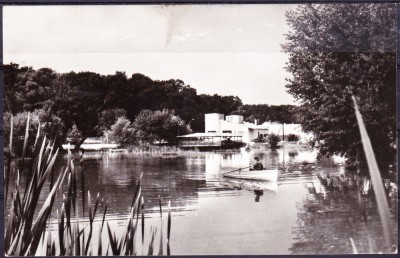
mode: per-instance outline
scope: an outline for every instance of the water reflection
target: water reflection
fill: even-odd
[[[260,200],[260,196],[264,194],[262,193],[265,191],[261,190],[254,190],[255,196],[255,202],[259,202]]]
[[[254,254],[293,254],[352,253],[349,237],[354,239],[360,251],[379,251],[382,242],[380,225],[375,202],[369,190],[367,195],[357,189],[370,189],[366,186],[356,189],[350,188],[345,192],[331,187],[316,176],[335,178],[345,173],[343,161],[328,160],[316,161],[316,152],[305,148],[271,150],[264,148],[247,151],[206,152],[196,152],[177,155],[132,155],[116,153],[86,154],[82,162],[76,164],[79,183],[78,196],[81,200],[79,208],[80,216],[87,215],[85,204],[88,190],[92,196],[98,194],[108,202],[107,218],[111,223],[122,227],[133,197],[135,185],[141,173],[143,173],[142,187],[145,201],[146,217],[159,223],[158,204],[159,196],[164,200],[171,200],[172,208],[172,236],[171,247],[174,255],[204,255],[223,254],[227,255]],[[279,181],[273,183],[223,178],[220,173],[251,165],[255,156],[259,157],[266,168],[280,168]],[[53,207],[61,207],[62,195],[66,190],[64,186],[58,195],[58,202]],[[395,218],[397,209],[397,201],[392,201],[392,208]],[[65,160],[61,159],[57,161],[59,168],[65,164]],[[395,200],[398,196],[390,192]]]
[[[307,185],[309,192],[302,201],[297,204],[298,210],[298,218],[297,222],[298,226],[293,228],[296,241],[290,249],[293,254],[344,254],[353,252],[350,242],[350,238],[354,239],[359,253],[375,253],[382,252],[386,253],[391,250],[384,246],[385,240],[383,236],[383,231],[380,223],[376,204],[373,198],[368,190],[362,188],[355,187],[340,191],[336,189],[332,191],[322,184],[318,184],[318,179],[312,183]],[[397,238],[397,231],[393,230],[393,239]],[[393,223],[396,224],[396,215],[393,214]]]

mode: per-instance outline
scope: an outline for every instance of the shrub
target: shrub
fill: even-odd
[[[268,141],[270,148],[277,148],[278,143],[280,140],[278,135],[274,134],[270,134],[268,137]]]
[[[119,117],[115,123],[111,127],[111,129],[105,132],[105,137],[109,139],[110,141],[121,144],[130,144],[135,143],[137,142],[136,131],[133,127],[131,122],[125,117]]]
[[[98,121],[99,127],[98,132],[102,133],[103,132],[107,130],[110,130],[112,125],[115,124],[119,117],[127,117],[127,113],[124,109],[114,108],[116,109],[111,109],[103,110],[99,115],[99,123]]]
[[[171,143],[176,141],[176,136],[191,133],[192,131],[189,125],[186,124],[179,116],[175,115],[174,111],[163,109],[165,110],[160,111],[142,110],[136,118],[134,124],[135,129],[138,131],[138,136],[141,141],[153,143],[154,141],[167,142]]]
[[[290,142],[294,141],[298,141],[299,139],[299,137],[297,135],[293,134],[289,134],[288,137],[288,141]]]

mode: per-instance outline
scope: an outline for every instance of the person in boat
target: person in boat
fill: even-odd
[[[262,170],[264,169],[263,165],[259,159],[258,157],[254,157],[255,163],[254,165],[250,167],[250,170]]]

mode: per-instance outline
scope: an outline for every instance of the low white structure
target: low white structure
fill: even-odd
[[[248,143],[258,138],[261,133],[264,136],[268,134],[268,128],[263,125],[258,125],[254,123],[243,122],[243,116],[237,115],[229,115],[224,118],[224,114],[212,113],[210,114],[205,114],[205,132],[208,133],[217,133],[215,134],[227,133],[231,134],[235,136],[240,136],[243,143]]]
[[[95,138],[88,138],[81,144],[80,149],[91,151],[97,151],[113,149],[117,149],[119,145],[118,144],[110,143],[104,143],[101,139]],[[69,144],[63,144],[62,146],[64,150],[73,149],[75,148],[75,145]]]
[[[193,146],[197,147],[202,146],[220,146],[222,141],[229,141],[247,143],[254,141],[260,138],[264,138],[273,133],[280,136],[281,141],[288,141],[288,135],[296,135],[299,141],[306,141],[306,138],[310,136],[303,132],[300,124],[286,124],[266,122],[260,125],[258,125],[256,120],[255,123],[251,123],[243,121],[243,116],[239,115],[230,115],[225,117],[223,114],[215,113],[205,114],[205,133],[197,133],[186,135],[178,136],[185,145],[182,146]]]
[[[294,135],[298,138],[298,142],[302,143],[306,143],[312,138],[312,134],[304,132],[301,125],[299,124],[284,124],[273,122],[266,122],[262,124],[263,126],[269,129],[269,134],[274,134],[279,136],[281,141],[290,141],[290,136]]]

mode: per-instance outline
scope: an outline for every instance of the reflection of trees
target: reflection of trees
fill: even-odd
[[[140,175],[143,171],[142,187],[142,191],[145,202],[145,210],[152,210],[158,208],[159,196],[164,201],[164,205],[167,200],[172,200],[171,205],[177,209],[181,209],[197,201],[199,189],[205,187],[206,183],[204,175],[204,170],[200,171],[202,167],[197,162],[188,163],[186,157],[181,157],[177,156],[173,157],[149,156],[135,157],[135,156],[107,159],[104,155],[104,159],[86,160],[81,167],[77,163],[78,187],[78,196],[87,202],[87,191],[91,191],[92,197],[99,193],[102,198],[108,202],[108,214],[112,215],[125,214],[130,206],[135,190],[135,185]],[[195,174],[199,174],[199,177],[189,178],[186,173]],[[80,211],[83,209],[81,201],[78,201]],[[62,194],[59,194],[59,201],[62,201]]]
[[[353,238],[359,252],[369,253],[370,252],[386,252],[389,250],[383,250],[384,242],[383,234],[375,201],[369,191],[363,195],[361,191],[356,188],[349,188],[346,190],[330,189],[323,186],[324,190],[313,189],[309,189],[310,194],[300,203],[297,204],[298,212],[297,227],[293,229],[295,236],[295,242],[290,249],[293,254],[338,254],[353,253],[349,238]],[[395,227],[393,231],[393,236],[397,235]],[[397,209],[393,209],[395,213]]]

